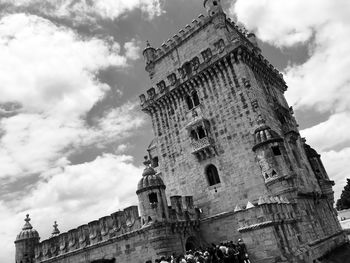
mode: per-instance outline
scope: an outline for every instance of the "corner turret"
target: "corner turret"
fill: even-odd
[[[151,166],[151,162],[146,155],[144,163],[146,167],[143,172],[142,179],[139,181],[136,193],[138,195],[141,220],[143,226],[151,224],[157,222],[165,221],[169,219],[168,206],[166,198],[165,191],[166,187],[159,173],[155,173],[157,172]]]
[[[288,157],[284,145],[282,137],[278,133],[274,131],[267,125],[266,125],[264,120],[259,120],[259,127],[255,131],[255,145],[252,150],[256,153],[258,162],[259,162],[265,182],[269,181],[278,177],[287,175],[291,172],[285,161]]]
[[[213,16],[217,14],[218,13],[223,12],[222,5],[220,0],[204,0],[204,7],[205,7],[207,11],[209,16]]]
[[[145,50],[144,48],[143,54],[146,66],[145,69],[150,75],[151,78],[154,73],[154,63],[156,56],[156,52],[155,48],[153,48],[150,44],[148,40],[147,42]]]
[[[22,229],[22,231],[18,234],[14,243],[15,243],[16,249],[16,263],[30,263],[34,262],[35,254],[35,247],[39,242],[40,237],[39,236],[38,232],[34,229],[30,223],[31,218],[30,220],[28,213],[24,221],[26,222]]]

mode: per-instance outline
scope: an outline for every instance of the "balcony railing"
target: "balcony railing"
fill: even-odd
[[[212,146],[214,143],[213,139],[208,137],[205,137],[198,140],[194,140],[191,142],[192,152],[194,154],[200,151]]]

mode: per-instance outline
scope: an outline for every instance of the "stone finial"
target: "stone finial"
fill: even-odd
[[[257,124],[260,125],[264,125],[266,123],[265,119],[260,115],[262,114],[259,114],[256,120]]]
[[[146,166],[143,172],[142,176],[145,177],[149,176],[150,175],[155,175],[156,173],[156,171],[152,168],[151,164],[151,160],[147,157],[149,156],[144,156],[145,161],[142,163]]]
[[[30,225],[31,218],[30,220],[29,214],[27,214],[25,219],[23,220],[26,222],[22,229],[22,230],[26,230],[31,229],[33,228],[31,224]]]
[[[57,236],[60,234],[60,230],[59,232],[57,221],[54,221],[52,235],[52,237]]]
[[[147,167],[149,167],[151,165],[151,161],[148,156],[144,156],[144,160],[143,164]]]
[[[237,204],[234,210],[234,212],[238,212],[242,210],[242,208],[238,205]]]
[[[255,207],[249,200],[246,206],[246,209],[254,208]]]

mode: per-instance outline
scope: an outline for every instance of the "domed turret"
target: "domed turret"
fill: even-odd
[[[25,262],[33,262],[35,254],[34,252],[35,246],[35,245],[39,243],[39,238],[40,240],[39,234],[32,226],[30,223],[30,219],[28,214],[27,214],[25,219],[25,223],[23,227],[21,232],[17,235],[15,242],[16,250],[16,263]]]
[[[152,47],[148,41],[147,42],[146,47],[143,52],[143,54],[146,66],[145,69],[151,76],[154,72],[154,63],[156,56],[156,52],[155,48]]]
[[[150,224],[154,222],[168,220],[168,207],[165,192],[166,187],[159,173],[157,173],[151,165],[151,161],[145,156],[145,168],[143,172],[141,180],[139,181],[136,193],[137,193],[139,200],[140,216],[141,214],[142,224],[145,225]]]
[[[278,141],[283,141],[283,139],[279,136],[277,132],[273,131],[270,127],[263,122],[262,122],[259,127],[255,130],[254,135],[255,133],[255,146],[253,147],[253,151],[254,150],[263,144],[270,143]]]
[[[147,191],[147,190],[159,188],[160,189],[165,189],[166,187],[159,173],[157,174],[153,167],[149,166],[147,166],[144,170],[142,176],[138,184],[137,190],[137,194],[141,193],[143,191]]]
[[[219,0],[204,0],[204,7],[205,7],[207,11],[209,16],[213,16],[220,12],[224,12],[223,11],[221,4],[221,1]]]
[[[253,150],[256,154],[259,165],[261,169],[264,180],[267,182],[290,174],[290,161],[285,147],[283,138],[276,132],[266,125],[264,120],[259,115],[258,124],[258,128],[254,132],[255,146],[254,144]]]

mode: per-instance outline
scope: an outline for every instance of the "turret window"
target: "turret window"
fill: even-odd
[[[154,168],[159,166],[159,158],[158,157],[154,157],[152,160],[152,165]]]
[[[205,50],[206,51],[201,52],[203,58],[205,62],[209,61],[211,59],[212,55],[211,49],[209,48]]]
[[[165,89],[166,87],[165,81],[162,81],[158,83],[157,86],[158,89],[161,94]]]
[[[210,164],[206,169],[206,175],[209,185],[212,186],[220,183],[220,180],[219,175],[217,169],[214,165]]]
[[[187,96],[186,99],[187,104],[189,109],[190,110],[199,105],[200,103],[198,95],[196,91],[195,91],[190,94],[192,95]]]
[[[149,196],[149,200],[150,204],[157,204],[158,202],[158,198],[156,193],[150,193]]]
[[[272,149],[274,155],[276,156],[280,156],[281,154],[281,152],[279,146],[273,146]]]

